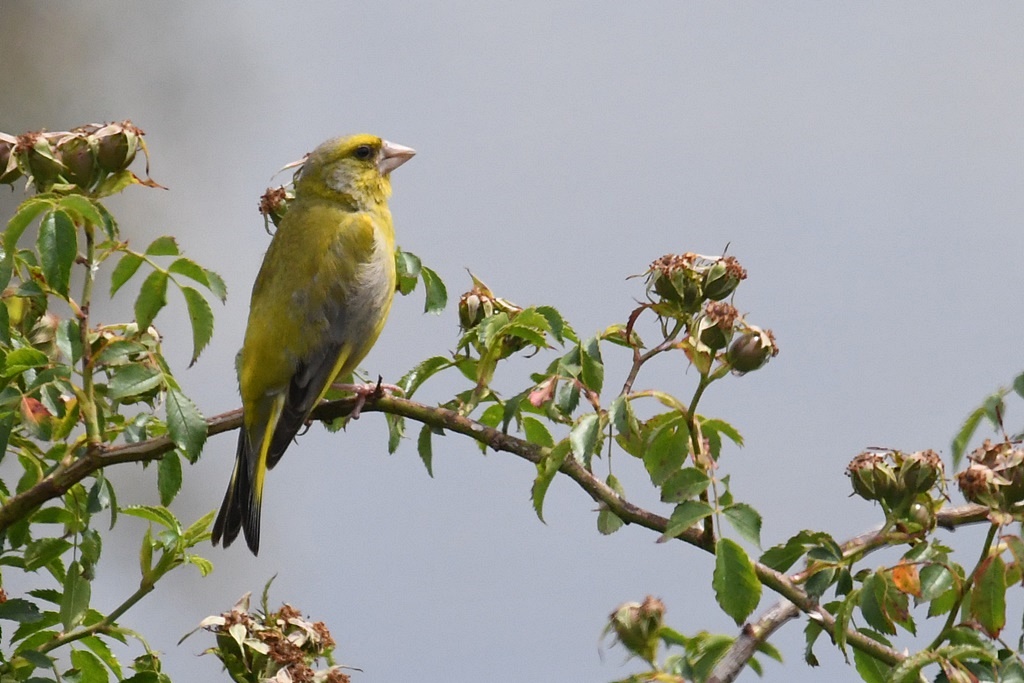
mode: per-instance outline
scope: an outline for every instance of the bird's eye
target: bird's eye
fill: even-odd
[[[370,145],[360,145],[355,149],[354,154],[357,159],[363,160],[367,160],[371,158],[373,151]]]

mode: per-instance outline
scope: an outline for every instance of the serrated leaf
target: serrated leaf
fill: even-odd
[[[622,519],[603,504],[599,511],[597,525],[599,532],[604,535],[609,535],[620,529],[624,523]],[[624,496],[624,490],[617,478],[613,475],[609,474],[606,479],[606,484],[620,496]]]
[[[175,256],[179,255],[180,251],[175,238],[172,236],[161,236],[154,239],[145,250],[145,254],[151,256]]]
[[[57,203],[57,208],[62,209],[76,216],[82,221],[91,225],[98,226],[102,226],[105,222],[103,216],[92,200],[84,196],[76,194],[70,194],[60,198]]]
[[[753,564],[741,546],[726,537],[717,540],[715,553],[716,559],[712,583],[719,606],[739,625],[754,611],[760,599],[762,587],[757,577]]]
[[[893,670],[890,666],[867,654],[857,649],[853,649],[855,667],[858,673],[866,683],[887,683],[891,680],[890,676]],[[877,633],[860,627],[859,632],[889,647],[889,641]]]
[[[196,406],[186,395],[179,390],[173,388],[168,391],[166,405],[166,409],[168,433],[175,444],[191,462],[195,463],[201,453],[207,438],[207,427],[205,419]]]
[[[895,625],[885,609],[885,584],[884,579],[879,573],[875,572],[865,579],[860,596],[860,606],[862,614],[869,625],[875,630],[885,634],[892,635],[896,633]]]
[[[31,347],[24,347],[15,350],[7,354],[4,365],[4,377],[13,377],[21,373],[30,368],[43,367],[49,365],[49,358],[43,352]]]
[[[4,235],[4,243],[5,258],[10,258],[17,249],[17,243],[24,232],[40,214],[50,209],[52,205],[49,200],[37,198],[30,198],[21,204],[8,222]]]
[[[921,568],[920,573],[920,597],[921,601],[929,601],[933,600],[950,589],[954,582],[952,573],[944,566],[940,564],[930,564]]]
[[[705,419],[701,421],[701,429],[706,432],[710,430],[725,436],[730,439],[733,443],[740,447],[744,446],[744,441],[742,435],[729,423],[720,419]]]
[[[418,364],[408,372],[399,380],[398,384],[405,392],[406,397],[411,397],[414,392],[427,380],[438,372],[452,366],[453,363],[450,359],[443,356],[434,356],[423,361]]]
[[[110,296],[113,297],[116,292],[137,272],[144,260],[141,256],[131,252],[128,252],[123,255],[114,268],[111,275]]]
[[[402,295],[407,295],[414,290],[420,274],[422,266],[420,259],[412,253],[404,251],[397,248],[395,253],[397,289]]]
[[[71,365],[77,364],[81,357],[82,351],[81,331],[77,321],[71,317],[60,321],[57,328],[56,337],[55,341],[58,348]],[[1,307],[6,311],[6,305]]]
[[[182,468],[180,458],[175,450],[164,454],[158,464],[158,488],[161,505],[169,505],[180,491],[182,482]]]
[[[661,501],[669,503],[679,503],[694,497],[705,491],[710,484],[710,478],[703,470],[693,467],[688,467],[675,472],[669,476],[661,488]]]
[[[138,329],[145,332],[151,324],[156,315],[167,303],[166,291],[167,293],[168,276],[165,271],[154,270],[144,281],[135,302],[134,308]]]
[[[183,276],[193,280],[205,287],[209,288],[210,284],[208,273],[205,269],[190,259],[181,256],[171,263],[167,269],[169,273]]]
[[[198,290],[187,286],[182,286],[181,291],[185,298],[192,329],[193,343],[193,351],[190,366],[195,363],[200,354],[207,345],[212,337],[214,326],[214,316],[210,305]]]
[[[160,506],[147,506],[135,505],[122,508],[120,513],[141,518],[159,525],[176,533],[180,531],[180,524],[177,519],[167,508]]]
[[[118,678],[122,678],[122,671],[119,662],[105,642],[96,636],[87,636],[79,640],[79,642],[93,652]]]
[[[73,667],[79,671],[80,679],[81,683],[109,683],[109,675],[106,668],[98,657],[88,650],[72,650],[71,655],[71,662]]]
[[[118,367],[112,374],[108,388],[108,394],[111,399],[118,400],[128,397],[137,396],[147,393],[163,385],[165,380],[162,371],[155,367],[139,363]]]
[[[33,623],[41,620],[43,616],[35,604],[27,600],[20,598],[11,598],[0,604],[0,619],[22,623]]]
[[[723,509],[723,514],[741,536],[759,546],[762,521],[761,515],[750,505],[743,503],[736,503]]]
[[[427,470],[429,476],[433,478],[432,465],[432,430],[429,425],[425,424],[421,428],[417,443],[417,450],[422,461]]]
[[[205,270],[209,285],[210,290],[223,304],[226,300],[227,296],[227,288],[225,283],[221,276],[212,270],[207,269]]]
[[[688,453],[688,434],[686,428],[680,422],[675,425],[659,430],[651,441],[643,455],[643,460],[652,482],[656,486],[662,486],[672,474],[680,470]]]
[[[524,415],[522,422],[525,436],[529,442],[545,447],[550,448],[554,446],[554,440],[550,432],[544,424],[535,418]]]
[[[531,488],[531,497],[535,511],[539,519],[543,522],[543,502],[550,484],[572,449],[568,440],[563,440],[550,450],[537,465],[538,473]]]
[[[72,562],[65,575],[63,586],[63,594],[60,609],[60,617],[64,631],[68,631],[81,623],[89,606],[91,595],[91,583],[83,577],[81,565],[77,562]]]
[[[448,297],[446,286],[436,272],[424,266],[421,266],[421,278],[424,284],[425,292],[425,300],[424,313],[440,314],[446,308]]]
[[[603,389],[604,373],[604,366],[601,354],[599,341],[597,337],[592,337],[585,342],[581,344],[581,359],[582,367],[580,377],[584,385],[599,395]]]
[[[569,442],[575,455],[582,460],[586,460],[593,454],[597,443],[600,430],[600,417],[595,413],[589,413],[580,417],[576,424],[569,433]]]
[[[978,569],[971,592],[970,615],[975,618],[990,637],[997,638],[1006,624],[1006,566],[1000,555],[995,555],[982,562]]]
[[[659,543],[677,537],[699,521],[712,514],[713,510],[710,505],[701,501],[688,500],[681,503],[675,507],[664,532],[658,539]]]
[[[29,542],[24,553],[24,567],[26,571],[34,571],[46,565],[51,561],[59,557],[72,546],[67,540],[60,538],[42,538]]]
[[[394,415],[386,412],[385,418],[388,429],[389,438],[388,441],[388,453],[393,454],[396,452],[404,435],[405,429],[405,421],[403,417]]]
[[[71,218],[62,211],[53,211],[44,218],[41,224],[37,243],[43,274],[48,286],[65,299],[68,295],[71,269],[78,254],[77,241],[77,231]]]

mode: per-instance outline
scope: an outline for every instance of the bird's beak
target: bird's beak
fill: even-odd
[[[379,172],[383,175],[387,175],[413,157],[416,153],[414,149],[384,140],[380,159],[378,163]]]

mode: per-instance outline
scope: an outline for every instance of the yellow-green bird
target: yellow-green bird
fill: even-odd
[[[396,286],[393,224],[387,201],[391,193],[390,173],[413,156],[414,150],[367,134],[328,140],[308,155],[294,184],[294,198],[275,233],[253,287],[248,322],[239,364],[239,381],[244,415],[233,473],[212,533],[212,542],[229,546],[243,529],[248,548],[258,554],[262,491],[267,470],[273,468],[336,378],[352,372],[375,343],[386,321]]]

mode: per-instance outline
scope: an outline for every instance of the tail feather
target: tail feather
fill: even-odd
[[[212,531],[212,544],[216,545],[222,540],[225,548],[229,547],[237,537],[240,531],[244,531],[245,540],[253,555],[258,555],[260,524],[261,496],[253,482],[249,466],[251,460],[248,456],[249,446],[245,429],[241,428],[234,470]]]

